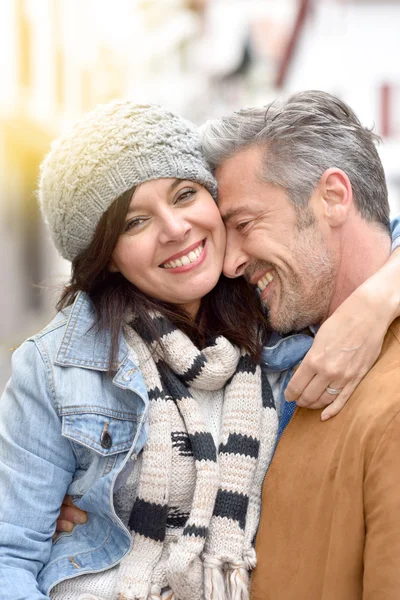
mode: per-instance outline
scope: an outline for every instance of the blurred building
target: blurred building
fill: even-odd
[[[365,125],[374,127],[384,142],[379,149],[387,177],[392,214],[400,213],[400,70],[397,58],[400,54],[400,0],[299,0],[290,36],[276,73],[275,85],[280,93],[288,93],[304,89],[321,89],[338,95],[352,107]]]
[[[0,276],[3,287],[0,304],[0,384],[9,372],[8,349],[20,343],[26,336],[43,324],[54,311],[53,307],[61,283],[68,277],[69,265],[55,254],[41,219],[35,194],[40,163],[49,148],[50,142],[68,122],[89,108],[97,101],[105,101],[121,92],[122,75],[113,63],[114,55],[107,47],[97,27],[92,27],[95,3],[88,0],[40,0],[2,0],[0,7],[0,77],[1,83],[0,104],[0,251],[3,258],[0,264]]]

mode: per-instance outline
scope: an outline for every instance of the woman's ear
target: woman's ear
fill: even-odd
[[[113,273],[118,273],[119,271],[118,267],[115,264],[113,260],[114,259],[111,259],[108,266],[108,270]]]

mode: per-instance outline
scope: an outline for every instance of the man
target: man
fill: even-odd
[[[286,102],[266,109],[248,109],[207,125],[204,132],[204,147],[208,160],[215,165],[219,188],[219,207],[227,227],[227,250],[224,271],[228,277],[243,276],[259,290],[273,328],[283,334],[321,324],[360,285],[387,261],[390,251],[389,210],[384,172],[374,144],[375,136],[362,126],[350,108],[334,97],[319,91],[296,94]],[[388,332],[379,359],[336,419],[323,423],[318,412],[284,405],[278,445],[263,485],[263,506],[256,543],[258,562],[252,577],[251,600],[399,600],[400,588],[400,321],[395,321]]]

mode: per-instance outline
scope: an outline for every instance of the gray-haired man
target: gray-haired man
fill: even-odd
[[[294,95],[287,102],[262,109],[244,110],[207,125],[204,130],[204,152],[215,168],[219,186],[219,206],[227,228],[227,250],[224,271],[230,277],[244,276],[259,289],[273,328],[283,333],[322,323],[355,289],[387,261],[390,251],[389,210],[384,172],[374,144],[374,135],[363,127],[351,109],[335,97],[321,92],[307,92]],[[264,483],[262,512],[256,547],[259,564],[253,575],[251,600],[398,600],[400,592],[400,324],[398,320],[390,327],[379,359],[337,418],[322,424],[318,412],[288,406],[284,407],[278,447]]]

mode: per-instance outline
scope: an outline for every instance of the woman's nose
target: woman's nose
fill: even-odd
[[[163,215],[163,218],[160,233],[160,239],[161,243],[166,243],[176,241],[180,241],[184,240],[187,236],[192,227],[190,223],[182,215],[172,214],[171,213]]]
[[[229,278],[235,278],[243,275],[247,264],[248,264],[249,258],[243,251],[238,244],[235,244],[231,238],[228,233],[227,239],[226,250],[224,259],[223,270],[224,275]]]

